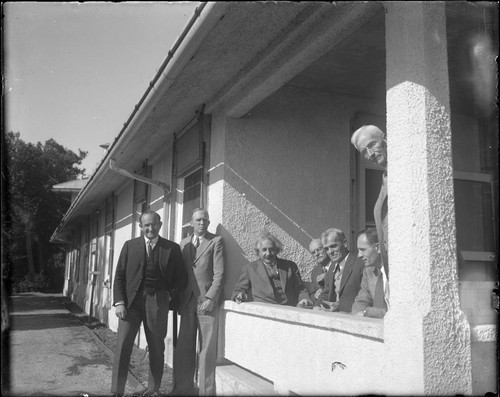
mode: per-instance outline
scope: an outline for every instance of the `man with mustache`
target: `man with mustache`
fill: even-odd
[[[304,286],[297,266],[294,262],[278,258],[278,254],[282,251],[283,245],[275,236],[268,232],[264,232],[258,238],[255,245],[255,253],[258,255],[259,259],[251,263],[247,263],[243,268],[242,274],[233,291],[231,299],[238,303],[251,301],[293,306],[312,306],[313,304],[309,297],[308,291]]]
[[[311,300],[315,303],[323,291],[325,284],[325,276],[330,267],[331,263],[330,259],[326,253],[322,245],[320,237],[311,241],[309,247],[309,251],[314,258],[316,263],[316,265],[312,270],[311,274],[310,291]]]
[[[114,282],[113,298],[116,315],[119,319],[117,341],[113,366],[111,391],[113,395],[120,396],[124,394],[132,350],[135,338],[142,322],[149,350],[149,364],[150,368],[148,389],[142,392],[142,396],[158,396],[163,375],[164,363],[165,338],[167,334],[167,325],[169,306],[171,298],[170,293],[175,289],[183,289],[188,281],[179,245],[159,236],[162,223],[159,215],[153,211],[145,211],[140,215],[139,224],[143,236],[125,242],[118,260]]]

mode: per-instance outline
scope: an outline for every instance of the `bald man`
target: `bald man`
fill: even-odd
[[[351,142],[354,146],[365,159],[384,169],[381,187],[378,198],[374,207],[374,216],[378,238],[381,243],[380,245],[382,261],[386,275],[389,276],[389,269],[387,249],[388,247],[388,221],[387,217],[388,211],[387,199],[388,195],[387,188],[387,144],[385,134],[377,127],[373,125],[364,125],[354,132],[351,138]]]
[[[311,275],[311,282],[303,284],[307,284],[311,298],[314,303],[318,299],[322,292],[324,287],[324,279],[327,272],[330,266],[331,262],[323,247],[320,237],[312,240],[309,245],[309,251],[314,258],[316,265],[312,270]]]

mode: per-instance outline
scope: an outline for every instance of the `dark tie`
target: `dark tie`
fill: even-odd
[[[373,303],[374,307],[377,307],[387,309],[387,305],[385,300],[385,296],[383,278],[382,272],[379,269],[375,268],[374,273],[377,277],[375,296],[373,298]],[[375,274],[375,270],[377,271]]]
[[[334,279],[337,279],[338,275],[340,271],[340,263],[337,263],[334,269],[333,275],[334,273]]]
[[[271,268],[274,274],[278,276],[279,275],[276,264],[272,264],[274,265],[271,265]]]
[[[148,246],[147,250],[148,254],[148,257],[151,257],[152,251],[152,245],[151,241],[148,241]]]
[[[331,291],[333,301],[338,301],[339,299],[339,295],[337,290],[336,292],[336,283],[338,275],[340,271],[340,263],[336,263],[333,272],[333,277],[331,287],[332,293]]]

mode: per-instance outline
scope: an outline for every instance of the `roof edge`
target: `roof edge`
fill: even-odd
[[[104,175],[108,167],[109,160],[120,152],[120,147],[126,145],[142,122],[168,88],[173,84],[193,55],[198,49],[207,35],[215,26],[231,3],[227,2],[201,2],[199,6],[194,10],[193,15],[174,44],[145,92],[131,114],[99,165],[89,179],[87,184],[79,193],[50,238],[50,242],[58,241],[58,236],[71,219],[77,208],[83,204],[86,196],[92,188],[95,182]]]

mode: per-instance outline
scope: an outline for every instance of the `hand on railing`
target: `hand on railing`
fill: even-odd
[[[297,307],[311,307],[313,306],[313,302],[310,299],[304,298],[297,304]]]
[[[235,302],[239,304],[239,303],[244,302],[247,300],[247,296],[246,293],[243,292],[239,292],[234,299]]]

